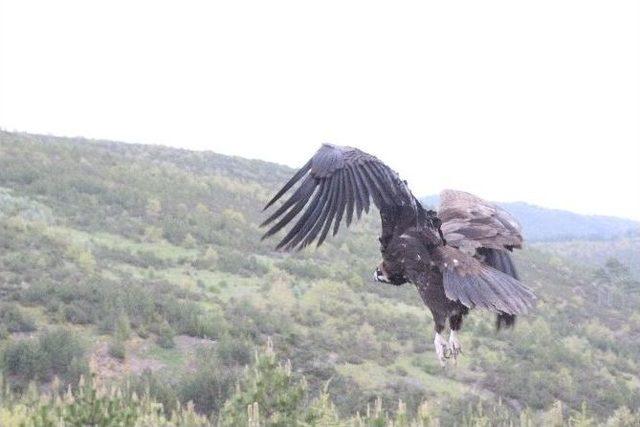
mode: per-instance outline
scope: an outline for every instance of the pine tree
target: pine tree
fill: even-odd
[[[290,362],[279,363],[276,358],[271,340],[269,339],[265,350],[256,353],[254,366],[247,369],[234,394],[225,405],[221,415],[221,425],[226,426],[246,425],[289,426],[294,425],[303,420],[307,386],[304,378],[298,379],[293,375]]]

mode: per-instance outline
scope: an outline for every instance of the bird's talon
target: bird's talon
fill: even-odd
[[[458,355],[462,354],[462,349],[461,344],[457,337],[457,332],[452,330],[449,339],[449,346],[451,349],[453,358],[456,359]]]

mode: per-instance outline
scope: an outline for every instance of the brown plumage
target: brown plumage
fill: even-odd
[[[442,230],[448,242],[464,251],[474,255],[477,249],[481,247],[503,250],[522,247],[523,239],[520,224],[505,210],[487,202],[476,196],[466,192],[451,190],[444,190],[440,196],[440,206],[437,213],[442,222]]]
[[[535,297],[531,291],[520,282],[508,252],[523,245],[519,223],[505,211],[469,193],[447,190],[442,193],[439,212],[425,210],[396,172],[375,157],[355,148],[325,144],[283,187],[266,205],[266,210],[297,184],[292,194],[261,226],[272,224],[263,238],[273,235],[295,219],[296,221],[276,247],[283,250],[302,249],[317,239],[317,245],[321,245],[330,231],[335,235],[341,223],[351,224],[354,214],[358,219],[363,211],[368,213],[371,200],[380,212],[382,223],[380,241],[383,261],[374,275],[378,281],[397,285],[412,282],[434,317],[438,358],[443,363],[448,351],[455,357],[461,349],[455,333],[462,326],[462,317],[472,308],[479,307],[498,313],[498,325],[512,325],[516,314],[525,313],[532,305]],[[452,332],[448,346],[440,336],[448,318]]]

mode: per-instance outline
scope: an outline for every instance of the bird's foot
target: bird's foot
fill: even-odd
[[[436,354],[439,362],[442,367],[445,367],[446,359],[450,357],[451,352],[448,346],[447,342],[440,333],[436,333],[434,343]]]
[[[450,334],[449,341],[449,347],[451,352],[451,356],[454,360],[455,364],[457,360],[457,356],[462,353],[462,347],[460,342],[457,336],[457,332],[453,330],[452,330]]]

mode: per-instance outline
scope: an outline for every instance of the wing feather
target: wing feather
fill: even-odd
[[[322,182],[313,199],[310,203],[300,219],[290,230],[277,246],[277,249],[280,249],[289,243],[297,234],[306,233],[303,228],[312,215],[316,211],[322,206],[319,201],[324,197],[326,192],[329,187],[326,182]],[[274,227],[264,234],[266,235],[272,231]]]
[[[442,222],[441,228],[448,243],[470,254],[474,254],[478,248],[490,248],[500,250],[509,250],[522,247],[523,239],[520,225],[510,214],[503,209],[472,194],[460,191],[446,190],[441,193],[438,215]]]
[[[450,291],[454,295],[465,290],[467,285],[473,282],[482,292],[481,296],[499,312],[514,314],[524,312],[532,306],[535,296],[528,288],[519,282],[517,273],[509,252],[513,249],[522,247],[523,239],[520,225],[507,211],[472,194],[460,191],[446,190],[441,193],[441,198],[438,216],[442,222],[441,227],[448,245],[457,248],[467,256],[474,256],[477,264],[474,273],[480,280],[471,280],[463,276],[458,278],[454,273],[448,274]]]
[[[350,165],[347,169],[353,181],[354,188],[356,192],[357,196],[356,210],[357,218],[360,219],[363,211],[365,210],[365,205],[368,205],[369,196],[366,189],[361,182],[356,173]],[[368,207],[367,210],[368,213]]]
[[[264,211],[268,208],[276,201],[294,185],[302,176],[310,170],[312,165],[312,161],[310,160],[299,170],[292,177],[276,194],[266,205],[263,209]]]
[[[447,298],[455,301],[459,301],[466,306],[472,308],[476,306],[501,313],[518,314],[526,312],[528,308],[532,307],[535,296],[527,287],[514,278],[487,265],[482,264],[476,259],[455,248],[448,246],[435,248],[434,259],[442,272],[443,284]]]
[[[402,200],[402,195],[398,191],[400,186],[404,185],[397,177],[396,173],[391,170],[385,170],[374,163],[371,165],[379,180],[389,187],[393,189],[393,190],[390,194],[394,202],[389,204],[401,204]]]
[[[370,198],[374,196],[371,190],[371,185],[366,181],[362,175],[362,172],[360,168],[357,169],[352,167],[353,174],[356,179],[358,188],[362,197],[362,200],[365,213],[369,213],[370,202]]]
[[[366,163],[361,167],[363,171],[366,176],[366,182],[371,183],[372,190],[380,202],[383,202],[388,205],[393,205],[394,203],[392,196],[388,193],[392,193],[392,191],[384,191],[385,185],[380,181],[380,177],[375,173],[370,164]]]
[[[338,206],[344,201],[344,197],[339,197],[342,190],[341,183],[342,170],[337,172],[337,175],[333,183],[333,190],[334,192],[331,198],[331,201],[329,205],[327,205],[328,209],[328,216],[324,222],[324,227],[323,225],[322,231],[318,240],[317,246],[320,246],[324,241],[330,229],[335,216],[339,208]]]
[[[278,249],[301,249],[318,238],[318,246],[324,242],[333,224],[333,235],[337,233],[344,219],[348,227],[352,223],[354,212],[359,219],[363,211],[368,213],[371,205],[371,199],[378,209],[388,209],[395,212],[396,207],[411,209],[414,218],[418,216],[418,204],[404,182],[397,177],[397,173],[373,156],[354,148],[324,144],[308,162],[298,171],[287,182],[266,205],[265,209],[271,206],[298,183],[300,184],[290,197],[272,214],[263,222],[262,227],[273,223],[262,238],[271,236],[296,219],[295,223],[277,246]],[[386,216],[383,220],[389,230],[389,221],[396,221],[396,218]],[[403,220],[407,220],[408,215],[404,211]]]
[[[289,209],[292,205],[296,204],[296,207],[291,211],[295,213],[290,217],[291,212],[289,212],[285,218],[288,218],[282,225],[286,224],[293,216],[298,213],[305,204],[307,200],[313,193],[316,188],[311,178],[307,177],[305,180],[293,195],[266,220],[260,225],[263,226],[273,221]],[[278,231],[282,227],[278,227],[274,232]],[[272,232],[268,235],[274,234]]]
[[[350,190],[346,184],[346,177],[347,171],[343,170],[339,172],[339,176],[340,194],[344,195],[340,198],[337,211],[332,235],[336,235],[338,231],[340,223],[344,214],[345,209],[347,206],[347,202],[351,199],[351,195]]]
[[[305,247],[314,238],[323,222],[323,218],[325,218],[329,207],[329,203],[318,203],[318,208],[303,228],[302,232],[292,240],[287,249],[291,249],[301,242],[301,248]],[[325,200],[331,200],[334,193],[334,188],[331,181],[327,181],[327,185],[328,193]]]
[[[346,179],[347,213],[346,222],[347,228],[351,223],[353,218],[354,208],[356,208],[359,202],[359,197],[355,182],[352,178],[352,173],[350,168],[345,168],[345,175]]]

